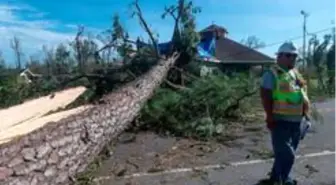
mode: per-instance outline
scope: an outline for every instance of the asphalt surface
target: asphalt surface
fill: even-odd
[[[242,158],[241,160],[236,159],[229,164],[219,167],[215,165],[211,166],[203,165],[196,165],[192,167],[178,168],[171,168],[163,172],[152,173],[134,173],[119,179],[111,179],[102,177],[98,182],[101,184],[126,185],[124,184],[135,185],[255,185],[261,179],[265,178],[272,165],[272,161],[260,159],[259,161],[254,159],[246,159]],[[295,178],[299,180],[299,184],[306,185],[335,185],[335,100],[333,99],[322,103],[317,103],[316,106],[323,114],[324,120],[323,124],[314,123],[313,127],[299,146],[298,155],[292,174]],[[271,147],[268,142],[268,147]],[[222,154],[225,155],[224,151]]]
[[[235,167],[227,167],[223,169],[218,169],[214,170],[212,169],[195,172],[175,173],[153,176],[142,176],[131,179],[125,179],[113,182],[113,185],[137,184],[146,185],[257,185],[259,180],[264,177],[267,173],[271,165],[271,161],[266,163],[260,163]],[[325,155],[327,156],[314,157],[307,159],[308,158],[297,159],[293,173],[302,185],[335,185],[334,175],[335,173],[334,164],[335,160],[333,155]]]

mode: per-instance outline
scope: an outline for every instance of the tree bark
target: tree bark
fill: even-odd
[[[139,113],[143,104],[151,97],[155,90],[163,81],[169,69],[177,59],[178,55],[174,55],[170,58],[160,60],[158,64],[142,76],[130,83],[103,97],[98,105],[94,105],[82,112],[75,114],[69,116],[56,122],[46,124],[44,127],[24,135],[18,136],[4,144],[0,144],[0,166],[6,166],[6,168],[1,168],[0,173],[4,171],[9,172],[0,177],[0,184],[6,185],[15,184],[36,184],[35,177],[40,177],[32,173],[32,166],[38,166],[50,159],[48,155],[44,155],[44,158],[37,158],[34,153],[34,160],[26,161],[22,160],[26,154],[22,152],[28,150],[41,153],[41,146],[45,149],[46,144],[57,156],[61,154],[63,155],[59,164],[48,164],[47,168],[44,167],[41,175],[51,173],[56,174],[46,178],[42,178],[37,183],[54,185],[59,184],[68,184],[69,179],[73,179],[76,173],[83,172],[89,163],[91,163],[95,158],[103,149],[110,140],[114,139],[129,126],[131,122]],[[10,166],[6,165],[13,159],[21,159],[15,166]],[[20,176],[16,175],[16,171],[20,172]],[[65,165],[60,166],[61,162]]]

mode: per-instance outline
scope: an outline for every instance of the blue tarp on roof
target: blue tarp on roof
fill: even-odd
[[[215,53],[216,39],[213,37],[206,37],[197,45],[197,49],[198,55],[199,57],[208,61],[214,61],[218,62],[218,58],[217,60],[214,55]],[[171,42],[166,42],[164,43],[159,43],[158,45],[159,53],[162,54],[167,54],[169,51],[171,44]],[[142,48],[140,47],[149,46],[149,44],[139,41],[137,43],[137,47]]]
[[[211,60],[216,60],[215,55],[214,57],[215,52],[216,40],[214,37],[207,37],[209,38],[205,38],[197,45],[197,49],[199,57],[204,59]]]
[[[215,52],[216,40],[214,37],[206,37],[208,38],[204,38],[198,45],[199,46],[204,50],[210,54],[214,56]]]

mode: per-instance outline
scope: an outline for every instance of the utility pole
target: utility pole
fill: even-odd
[[[304,67],[306,63],[306,67],[308,67],[308,63],[307,65],[306,61],[307,63],[306,58],[306,35],[307,31],[306,30],[306,26],[307,18],[309,15],[308,13],[302,10],[300,11],[301,15],[303,15],[303,49],[302,53],[303,57],[302,55],[303,59],[303,63]]]
[[[303,69],[307,69],[303,71],[306,71],[307,77],[307,84],[309,88],[310,80],[310,74],[309,76],[310,70],[310,63],[309,65],[306,59],[306,32],[307,34],[306,28],[307,16],[308,18],[309,14],[303,10],[300,11],[301,15],[303,15],[303,48],[302,53],[303,65]]]

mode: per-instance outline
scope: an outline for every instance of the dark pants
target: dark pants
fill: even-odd
[[[300,122],[276,121],[276,125],[271,132],[273,149],[275,158],[272,170],[271,177],[272,180],[280,181],[285,182],[289,180],[289,175],[293,166],[295,159],[295,152],[298,146],[300,139]]]

